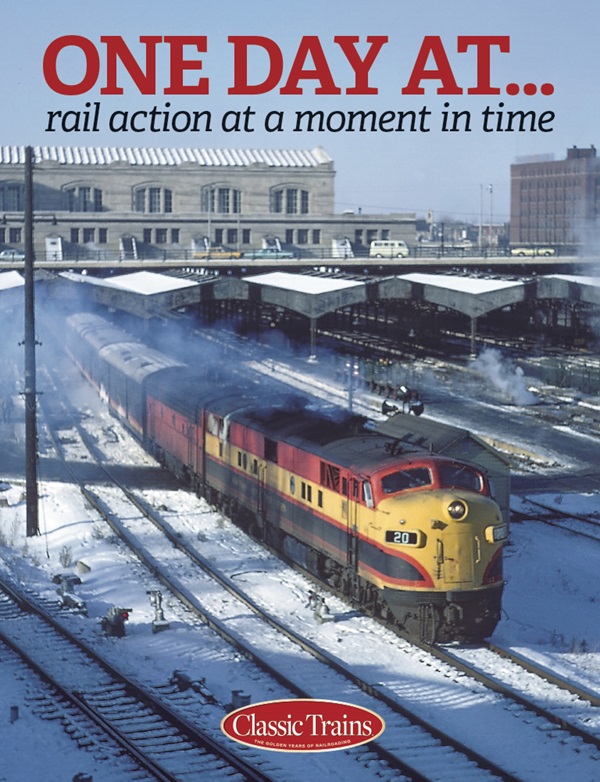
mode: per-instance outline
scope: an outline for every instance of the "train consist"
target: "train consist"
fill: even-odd
[[[409,634],[427,643],[480,640],[492,634],[500,616],[503,585],[502,548],[508,533],[484,472],[472,465],[425,452],[401,450],[397,441],[371,430],[364,419],[339,410],[339,415],[325,414],[297,398],[240,391],[241,382],[224,382],[205,368],[194,370],[144,345],[96,315],[81,312],[66,319],[66,348],[78,367],[147,450],[265,544],[307,569],[311,574],[369,612],[393,622]]]

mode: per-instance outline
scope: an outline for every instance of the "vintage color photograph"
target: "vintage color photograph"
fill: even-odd
[[[428,3],[302,3],[173,0],[172,4],[9,1],[3,10],[0,134],[0,411],[0,782],[246,781],[251,782],[466,782],[600,780],[600,355],[600,95],[595,65],[600,12],[591,0]]]

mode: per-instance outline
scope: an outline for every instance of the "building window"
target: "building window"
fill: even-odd
[[[0,186],[0,209],[3,211],[23,211],[23,187],[19,184],[4,184]]]
[[[69,187],[65,190],[67,210],[71,212],[95,212],[102,211],[102,190],[85,185]]]
[[[287,188],[276,188],[271,191],[271,211],[275,213],[298,214],[309,214],[309,191],[289,187]]]
[[[313,229],[312,234],[312,244],[316,245],[321,244],[321,233],[320,229]]]
[[[298,229],[297,234],[297,243],[300,244],[307,244],[308,242],[308,229]]]
[[[294,233],[293,229],[286,229],[285,234],[285,242],[288,244],[293,244],[294,240]]]
[[[161,192],[160,188],[154,187],[149,188],[148,195],[148,211],[151,213],[157,213],[161,212]]]
[[[147,244],[151,244],[152,242],[152,229],[148,228],[144,228],[143,231],[143,242]]]
[[[108,233],[107,228],[99,228],[98,237],[98,242],[102,244],[106,244],[108,240]]]
[[[215,240],[215,244],[218,245],[223,245],[224,230],[220,228],[216,228],[214,232]]]
[[[22,239],[22,232],[21,228],[9,228],[9,244],[17,244],[21,243]]]
[[[237,244],[238,238],[238,233],[237,229],[233,229],[229,228],[231,229],[227,229],[227,243],[230,244]]]
[[[282,213],[283,209],[283,190],[278,190],[273,192],[272,197],[272,212],[278,213]]]
[[[236,189],[224,186],[219,188],[215,185],[210,185],[203,188],[201,192],[201,211],[208,213],[213,213],[228,214],[232,213],[237,214],[241,213],[241,191]]]
[[[171,244],[178,244],[179,242],[180,234],[180,230],[177,228],[172,228],[171,231]]]
[[[286,206],[285,208],[286,214],[296,214],[298,211],[298,191],[295,189],[286,189]]]
[[[156,244],[167,244],[167,228],[156,228]]]
[[[75,244],[79,242],[79,229],[75,228],[71,228],[70,233],[70,239],[71,243],[75,243]]]
[[[94,242],[95,234],[95,228],[83,228],[83,243],[90,243]]]
[[[153,186],[148,188],[142,187],[138,188],[134,191],[133,198],[134,211],[140,213],[171,213],[173,209],[173,204],[172,191],[168,189]]]
[[[245,244],[250,244],[251,242],[251,230],[249,229],[242,229],[242,243]]]

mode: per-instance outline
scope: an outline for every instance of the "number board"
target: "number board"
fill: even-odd
[[[418,533],[415,531],[399,530],[386,530],[385,535],[385,541],[389,543],[414,546],[418,545],[419,539]]]

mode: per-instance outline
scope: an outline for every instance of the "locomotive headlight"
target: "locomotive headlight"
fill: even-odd
[[[447,509],[449,514],[452,519],[457,520],[461,520],[466,516],[467,512],[467,506],[463,501],[459,500],[455,500],[451,502]]]

